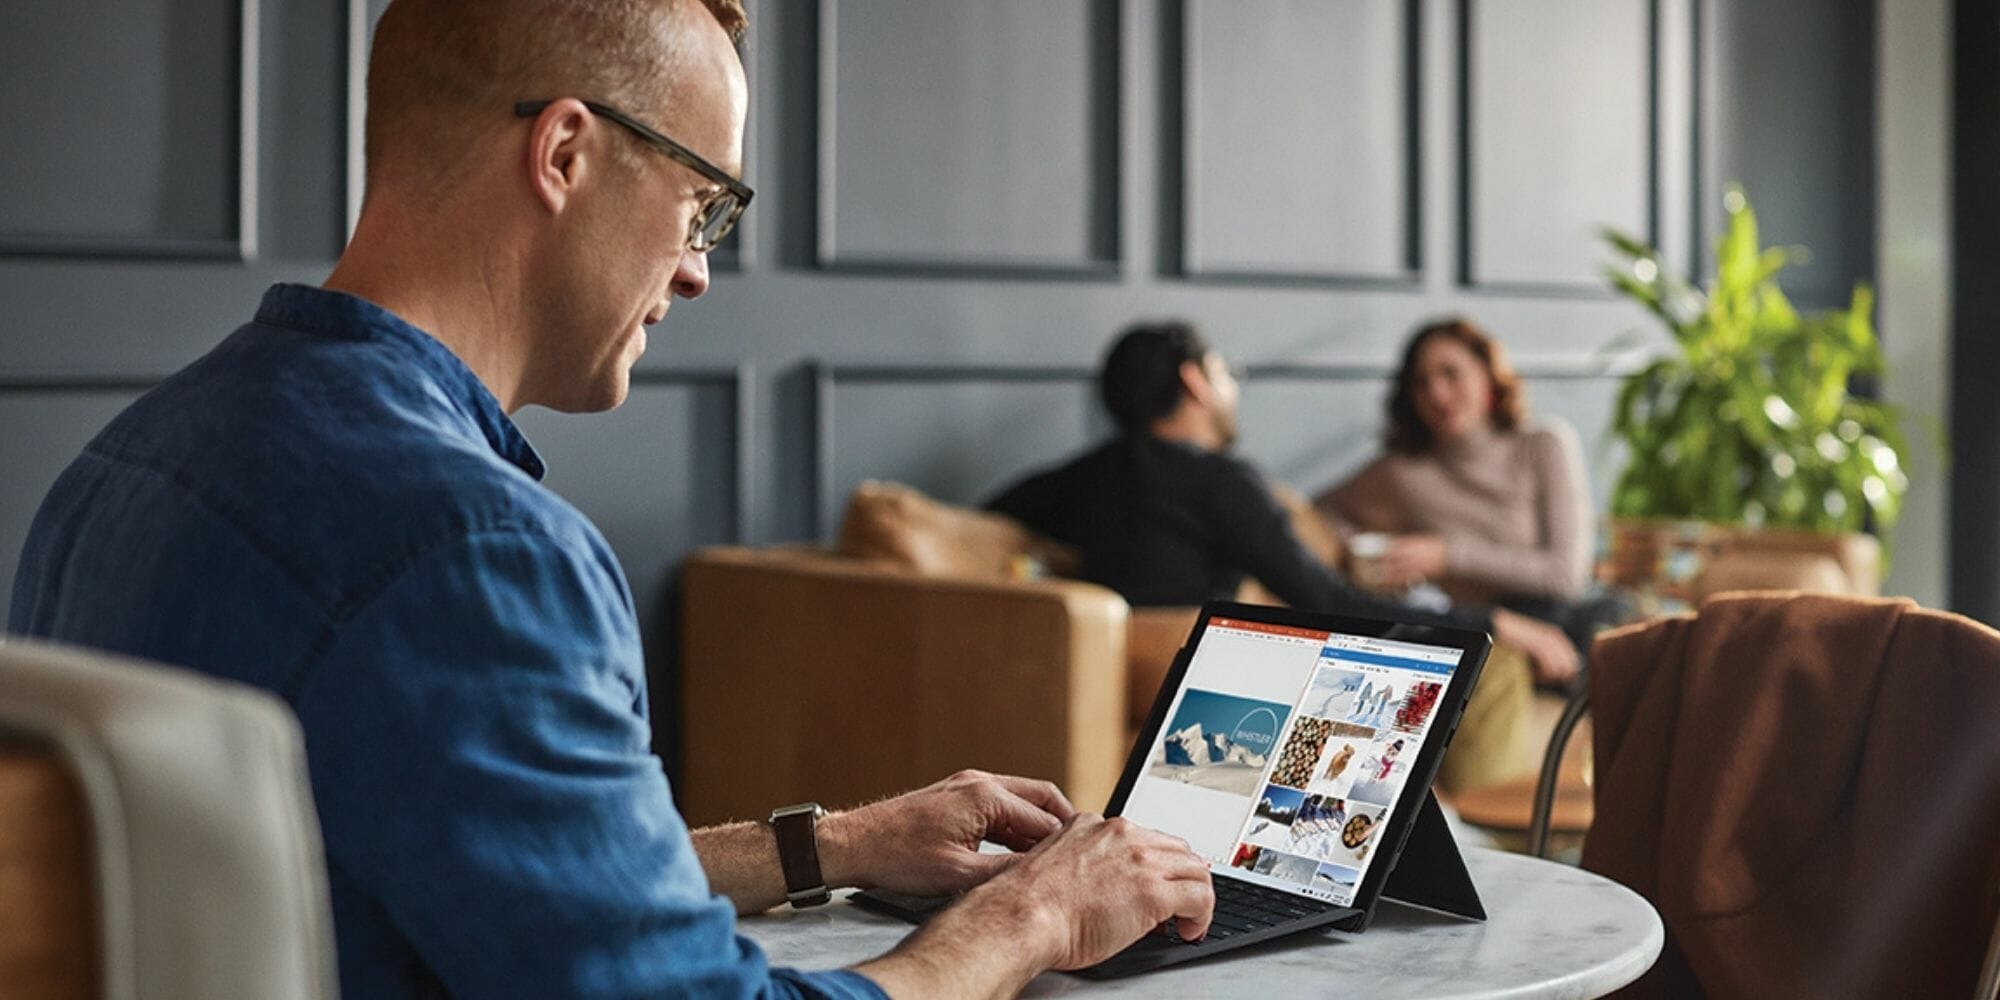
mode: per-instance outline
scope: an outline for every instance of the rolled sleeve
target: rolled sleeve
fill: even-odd
[[[880,996],[868,981],[852,973],[772,973],[757,946],[735,933],[733,906],[712,893],[649,742],[637,629],[628,590],[600,540],[563,538],[523,529],[471,533],[416,557],[332,630],[298,702],[331,867],[380,908],[444,991],[459,997]],[[372,996],[371,978],[394,974],[395,964],[343,940],[341,972],[348,996]]]

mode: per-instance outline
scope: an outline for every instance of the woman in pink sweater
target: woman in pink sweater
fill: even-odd
[[[1592,504],[1575,432],[1559,420],[1528,421],[1520,380],[1507,363],[1499,344],[1470,321],[1454,319],[1423,327],[1409,340],[1388,406],[1387,452],[1314,502],[1344,533],[1381,532],[1394,536],[1384,552],[1361,577],[1388,590],[1400,590],[1420,582],[1434,583],[1458,603],[1502,603],[1565,625],[1586,586],[1595,531]]]

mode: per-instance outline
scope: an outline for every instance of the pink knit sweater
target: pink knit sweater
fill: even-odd
[[[1562,421],[1550,419],[1511,432],[1484,430],[1462,439],[1438,444],[1422,455],[1386,454],[1315,499],[1315,506],[1342,530],[1437,534],[1447,542],[1447,569],[1444,578],[1436,582],[1457,601],[1486,602],[1502,596],[1573,597],[1580,593],[1587,579],[1595,530],[1593,508],[1575,432]]]

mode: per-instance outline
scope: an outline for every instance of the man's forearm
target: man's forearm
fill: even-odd
[[[713,826],[691,831],[693,845],[713,890],[731,899],[740,915],[761,912],[786,901],[786,889],[774,836],[767,823],[752,821]],[[847,825],[845,814],[835,813],[822,818],[817,825],[817,846],[823,877],[829,887],[835,889],[863,885],[845,834]]]
[[[740,914],[761,912],[785,900],[786,892],[775,839],[768,825],[762,822],[739,822],[691,831],[692,842],[713,891],[731,898]]]
[[[1016,996],[1047,963],[1040,940],[1041,917],[1020,901],[984,898],[968,904],[979,913],[953,912],[918,930],[891,952],[855,967],[896,999],[945,996],[973,998]],[[692,831],[693,844],[713,890],[730,898],[740,914],[758,913],[784,902],[786,895],[773,834],[764,822],[741,822]],[[838,814],[820,822],[823,873],[830,887],[855,885]]]
[[[893,998],[937,997],[1000,998],[1017,996],[1037,973],[1051,965],[1043,943],[1046,923],[1021,900],[969,899],[929,922],[888,954],[853,968],[868,977]]]

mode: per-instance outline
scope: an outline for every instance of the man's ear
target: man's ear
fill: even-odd
[[[529,186],[538,200],[553,214],[559,214],[582,183],[591,164],[583,148],[583,138],[593,123],[587,109],[577,99],[567,98],[552,103],[537,115],[530,126],[530,141],[526,151]]]
[[[1197,361],[1185,361],[1180,365],[1179,374],[1184,394],[1198,403],[1206,406],[1213,396],[1213,386],[1203,365]]]

